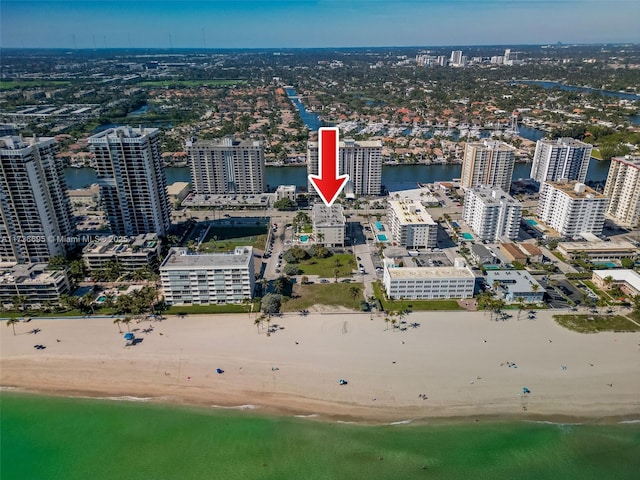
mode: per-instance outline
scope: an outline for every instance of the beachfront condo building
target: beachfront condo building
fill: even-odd
[[[466,189],[462,215],[462,219],[468,224],[479,240],[494,242],[501,238],[518,239],[520,224],[522,217],[522,205],[501,188],[478,187]]]
[[[377,196],[381,194],[382,154],[382,142],[378,140],[372,141],[356,141],[352,139],[346,139],[339,142],[338,155],[339,155],[338,174],[349,174],[349,180],[344,189],[344,193],[349,196],[359,195],[368,196]],[[308,142],[307,159],[308,174],[319,175],[318,157],[318,142]],[[317,193],[310,181],[308,187],[310,193]]]
[[[491,140],[483,140],[485,141],[467,143],[465,149],[461,177],[461,185],[464,189],[484,186],[497,187],[507,192],[509,191],[512,179],[515,162],[515,148],[503,142]]]
[[[532,275],[523,270],[487,270],[487,284],[495,290],[495,294],[509,303],[521,302],[528,303],[542,303],[544,298],[545,290]]]
[[[472,298],[474,293],[476,279],[471,269],[465,265],[463,259],[456,259],[455,266],[437,267],[397,267],[392,260],[385,259],[383,278],[383,284],[389,298],[396,299],[437,299],[460,298]]]
[[[211,195],[216,194],[260,194],[265,192],[265,171],[264,148],[262,141],[254,140],[239,140],[228,136],[220,139],[206,140],[191,139],[186,142],[193,191],[197,194]]]
[[[564,181],[543,183],[540,192],[540,197],[537,209],[537,214],[541,221],[556,231],[562,236],[571,238],[576,237],[583,233],[590,233],[594,235],[601,234],[604,224],[605,215],[609,202],[608,198],[580,182]]]
[[[612,159],[604,191],[604,195],[610,198],[610,203],[606,215],[618,225],[630,228],[634,228],[640,226],[640,156],[613,157]]]
[[[15,136],[0,137],[0,262],[15,262],[19,263],[46,262],[53,256],[64,254],[67,248],[73,246],[70,240],[75,230],[71,207],[61,162],[56,161],[54,138],[35,138],[25,139]]]
[[[343,206],[338,203],[334,203],[331,207],[327,207],[324,203],[315,203],[312,208],[312,218],[313,236],[315,243],[328,247],[345,247],[346,220],[343,210]]]
[[[26,264],[15,264],[0,269],[0,306],[16,309],[23,308],[39,308],[50,305],[59,305],[61,296],[71,293],[71,285],[66,270],[48,270],[47,263],[28,263]]]
[[[571,138],[560,138],[555,140],[543,139],[537,140],[530,177],[539,183],[548,182],[554,182],[562,179],[573,180],[584,183],[586,178],[588,168],[593,146]]]
[[[172,305],[238,304],[251,299],[253,295],[255,284],[255,273],[252,247],[236,247],[234,252],[203,254],[193,253],[185,248],[172,248],[160,267],[161,282],[166,303]]]
[[[116,235],[131,236],[148,233],[163,235],[168,231],[171,222],[166,180],[161,158],[160,133],[157,128],[132,128],[127,126],[108,129],[90,137],[88,141],[95,160],[98,183],[100,187],[105,211],[112,233]]]
[[[438,226],[426,209],[418,200],[389,200],[387,210],[388,222],[393,240],[401,246],[412,249],[418,249],[435,248],[437,245],[437,232]]]
[[[131,273],[137,270],[148,268],[160,257],[161,243],[156,233],[148,233],[133,237],[119,236],[108,236],[98,237],[87,245],[83,250],[82,255],[83,260],[90,271],[104,269],[109,263],[116,262],[120,265],[122,273]]]

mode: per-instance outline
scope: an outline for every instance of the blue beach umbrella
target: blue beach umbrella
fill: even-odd
[[[124,335],[124,339],[128,341],[131,340],[133,340],[135,337],[133,333],[129,332]]]

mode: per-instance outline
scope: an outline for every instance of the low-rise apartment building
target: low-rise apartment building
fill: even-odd
[[[123,273],[134,271],[147,266],[157,259],[161,248],[161,243],[156,233],[148,233],[131,237],[111,235],[97,238],[85,247],[82,254],[83,259],[89,270],[98,270],[104,268],[108,262],[117,262],[121,264]]]
[[[383,284],[388,297],[395,299],[434,299],[467,298],[473,297],[476,282],[476,278],[471,269],[458,259],[455,266],[439,267],[395,267],[392,261],[386,261],[384,268]]]
[[[496,294],[508,302],[519,302],[521,298],[523,302],[530,303],[542,303],[545,291],[539,283],[527,272],[523,270],[494,270],[487,272],[487,282],[489,286],[495,289]]]
[[[627,295],[631,296],[640,295],[640,274],[630,269],[613,269],[611,270],[594,270],[592,273],[592,281],[598,288],[607,289],[618,287]]]
[[[611,241],[607,242],[603,241],[595,242],[564,242],[558,243],[557,251],[569,260],[574,260],[579,257],[585,255],[589,261],[602,262],[619,260],[626,257],[633,258],[638,255],[638,249],[632,242],[621,240],[623,241]]]
[[[235,247],[234,252],[226,253],[198,254],[189,252],[186,248],[172,248],[160,268],[161,280],[166,303],[170,305],[179,305],[236,304],[252,299],[255,285],[255,277],[253,249],[248,247]]]
[[[26,307],[38,308],[46,304],[59,305],[61,296],[70,293],[71,287],[66,270],[47,270],[47,263],[31,263],[29,264],[15,264],[0,269],[0,305],[10,305],[15,308],[15,303],[18,299]]]
[[[345,243],[346,219],[343,212],[342,204],[334,203],[330,208],[320,202],[313,205],[312,211],[313,237],[316,243],[329,247],[343,247]]]

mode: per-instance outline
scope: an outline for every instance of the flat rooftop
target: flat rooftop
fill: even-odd
[[[505,203],[515,205],[520,205],[520,202],[513,198],[511,195],[500,188],[484,187],[475,187],[470,189],[474,193],[476,197],[482,200],[485,205],[500,205],[501,203]]]
[[[625,240],[613,241],[607,242],[603,241],[595,242],[559,242],[558,247],[566,251],[608,251],[612,252],[619,251],[635,251],[639,249],[632,243]]]
[[[388,204],[402,225],[414,225],[419,224],[436,225],[436,223],[426,209],[419,201],[409,200],[389,200]]]
[[[628,155],[624,157],[614,157],[613,156],[612,161],[616,161],[637,169],[640,169],[640,156],[634,156]]]
[[[317,226],[343,226],[347,223],[343,212],[343,206],[335,202],[330,208],[320,202],[313,205],[312,214],[313,223]]]
[[[347,139],[339,142],[339,148],[382,148],[382,141],[380,140],[358,141]],[[311,148],[318,148],[318,141],[309,141],[307,145]]]
[[[574,181],[561,181],[557,182],[545,182],[557,190],[574,199],[606,199],[607,197],[582,183]]]
[[[111,235],[97,238],[86,246],[83,251],[83,255],[141,255],[146,254],[151,251],[157,251],[159,242],[157,234],[152,233],[138,235],[134,237],[129,237],[115,236]],[[126,237],[127,241],[123,241]]]
[[[186,248],[172,248],[170,252],[162,264],[161,269],[175,270],[194,269],[220,268],[231,267],[249,267],[251,259],[253,255],[253,248],[249,246],[237,247],[234,252],[224,253],[201,254],[189,252]]]
[[[487,272],[487,282],[491,287],[495,281],[497,281],[511,292],[533,292],[533,285],[538,285],[536,293],[544,293],[545,291],[542,287],[528,272],[521,270],[493,270]]]
[[[189,148],[199,149],[206,148],[212,149],[245,148],[251,148],[253,147],[258,148],[263,146],[263,142],[259,140],[247,139],[238,139],[228,136],[222,138],[201,140],[199,139],[186,141],[186,146]]]
[[[167,186],[167,194],[171,196],[171,195],[176,196],[180,194],[183,190],[189,186],[189,182],[175,182]]]
[[[54,270],[47,270],[47,264],[43,263],[36,263],[34,264],[15,264],[6,268],[0,269],[0,285],[12,284],[16,283],[21,284],[36,284],[57,283],[58,279],[64,274],[60,271]]]
[[[630,269],[611,269],[607,270],[594,270],[592,273],[603,279],[610,276],[614,282],[625,282],[635,289],[635,290],[640,291],[640,274]]]
[[[469,268],[464,267],[445,266],[447,267],[392,267],[388,268],[389,276],[393,279],[443,279],[448,278],[471,279],[475,279],[475,276]]]

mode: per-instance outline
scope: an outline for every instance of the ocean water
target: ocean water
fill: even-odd
[[[0,476],[1,480],[110,479],[243,479],[519,479],[637,479],[640,468],[640,423],[605,425],[564,425],[530,422],[463,421],[428,424],[400,423],[396,425],[367,426],[289,417],[263,416],[256,410],[242,412],[200,407],[171,406],[141,402],[49,397],[3,392],[0,396],[1,419]]]

